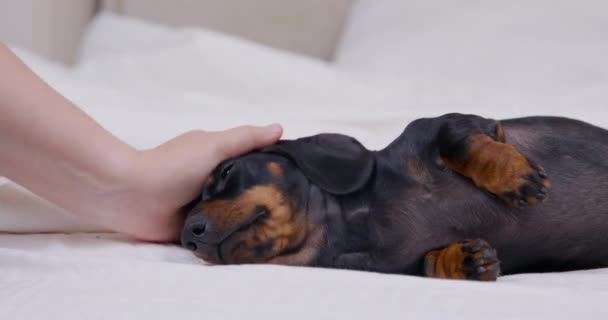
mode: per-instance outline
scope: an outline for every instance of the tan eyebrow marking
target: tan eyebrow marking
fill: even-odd
[[[281,166],[278,163],[274,162],[270,162],[267,164],[267,168],[268,170],[273,176],[277,177],[281,177],[283,174],[283,170]]]

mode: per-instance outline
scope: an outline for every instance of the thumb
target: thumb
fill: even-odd
[[[267,146],[276,142],[281,137],[283,129],[278,123],[264,127],[248,126],[242,126],[224,131],[212,133],[218,137],[215,140],[218,156],[224,159],[235,157],[255,149]]]

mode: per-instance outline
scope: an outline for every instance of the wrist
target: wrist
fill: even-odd
[[[130,146],[126,146],[107,153],[101,161],[98,160],[91,162],[96,167],[88,169],[86,168],[83,170],[90,173],[90,179],[86,182],[98,195],[110,194],[122,191],[132,184],[137,175],[134,173],[138,166],[139,152]]]
[[[133,148],[128,148],[121,150],[115,150],[102,161],[98,161],[99,165],[92,169],[83,169],[85,178],[81,183],[82,187],[80,199],[76,201],[75,214],[88,217],[104,228],[133,235],[141,218],[137,213],[140,207],[147,204],[141,202],[142,186],[146,185],[141,181],[141,173],[140,152]]]
[[[113,163],[108,163],[104,170],[106,173],[96,197],[97,206],[91,216],[98,220],[100,224],[112,230],[130,235],[142,240],[157,241],[170,241],[175,240],[181,226],[181,221],[177,211],[180,207],[171,207],[171,194],[175,189],[173,185],[165,186],[166,182],[172,174],[166,174],[157,158],[155,149],[138,151],[134,149],[115,158]]]

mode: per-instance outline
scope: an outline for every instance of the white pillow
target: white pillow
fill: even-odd
[[[109,13],[102,13],[94,19],[84,38],[80,63],[75,70],[79,76],[88,81],[127,90],[132,94],[147,95],[151,92],[176,91],[198,94],[203,93],[235,102],[267,107],[272,104],[286,108],[296,105],[301,109],[324,107],[342,104],[376,105],[387,101],[387,95],[381,90],[369,87],[323,61],[268,47],[249,41],[199,28],[180,28],[163,26],[129,17],[119,16]]]
[[[490,1],[468,0],[457,1],[447,0],[359,0],[354,10],[336,59],[336,64],[342,69],[363,74],[367,77],[387,82],[413,83],[428,81],[450,81],[495,87],[508,90],[524,90],[543,93],[560,93],[564,90],[600,86],[597,91],[607,89],[608,75],[608,0],[502,0]]]

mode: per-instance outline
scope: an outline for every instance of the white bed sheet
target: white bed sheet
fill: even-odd
[[[600,270],[538,275],[532,274],[502,277],[498,283],[435,280],[412,277],[358,272],[274,266],[204,266],[184,250],[175,247],[138,243],[113,235],[74,234],[70,235],[53,235],[1,236],[0,315],[3,319],[103,319],[284,319],[436,319],[569,319],[576,317],[587,319],[604,319],[608,308],[605,303],[608,296],[608,270]]]
[[[550,274],[531,274],[503,277],[496,284],[446,281],[358,272],[272,266],[207,266],[177,246],[140,243],[115,234],[78,232],[103,230],[78,220],[6,181],[0,184],[0,226],[5,232],[53,232],[21,235],[6,233],[0,235],[0,319],[165,319],[172,318],[217,319],[263,318],[324,319],[415,318],[426,319],[538,319],[605,318],[608,314],[608,269]],[[476,94],[467,95],[468,84],[450,82],[458,107],[439,97],[444,91],[416,93],[428,97],[423,109],[416,106],[408,92],[367,85],[323,63],[258,47],[252,44],[207,33],[190,31],[187,37],[176,31],[183,41],[155,49],[146,48],[146,53],[129,51],[110,52],[102,56],[86,55],[84,63],[71,70],[52,65],[26,52],[18,51],[25,61],[47,80],[120,138],[139,148],[151,147],[190,128],[220,129],[244,123],[262,124],[279,121],[285,125],[287,139],[326,131],[354,135],[371,148],[381,148],[397,136],[409,121],[422,116],[433,116],[452,111],[477,113],[496,118],[535,114],[556,114],[576,117],[608,127],[608,110],[600,107],[578,108],[540,104],[531,109],[528,104],[538,96],[496,86],[475,87]],[[123,41],[133,41],[128,31],[136,24],[147,32],[156,32],[149,26],[106,15],[94,28],[125,29]],[[91,52],[103,52],[104,46],[113,47],[92,29],[87,42]],[[237,53],[244,60],[236,63],[249,71],[242,74],[225,57],[234,57]],[[521,99],[525,102],[519,105],[510,100],[492,101],[493,94]]]

